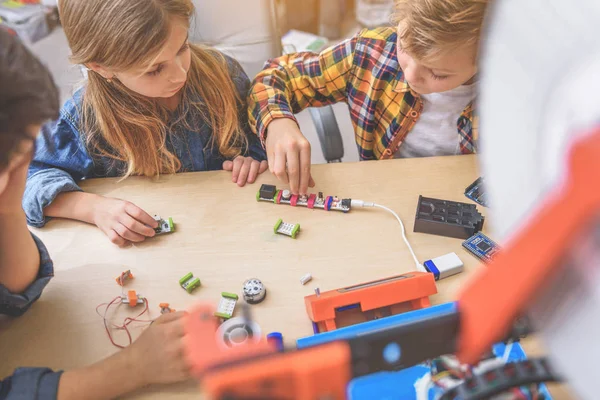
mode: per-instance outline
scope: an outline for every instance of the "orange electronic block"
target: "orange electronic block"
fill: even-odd
[[[379,280],[316,294],[305,297],[305,304],[308,315],[312,322],[315,333],[331,331],[337,329],[336,320],[336,312],[359,307],[362,312],[373,312],[375,317],[384,317],[383,309],[390,315],[412,310],[420,309],[430,306],[429,296],[438,293],[433,274],[417,271]]]
[[[185,353],[193,375],[202,382],[202,389],[205,396],[210,399],[241,398],[294,400],[331,399],[346,399],[347,384],[352,378],[352,356],[350,346],[344,342],[336,342],[300,351],[279,352],[274,345],[262,339],[259,343],[249,341],[243,345],[230,348],[225,348],[217,344],[215,335],[218,325],[218,319],[214,317],[214,307],[207,305],[200,305],[185,316],[184,323],[187,349]]]
[[[138,296],[135,290],[129,290],[127,296],[130,307],[135,307],[138,303]]]

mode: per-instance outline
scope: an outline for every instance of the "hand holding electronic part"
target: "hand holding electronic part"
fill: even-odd
[[[184,352],[184,329],[183,324],[185,313],[181,311],[160,315],[141,335],[134,343],[123,351],[128,353],[136,378],[141,380],[142,385],[172,383],[182,381],[189,377],[189,369],[185,361]]]
[[[289,183],[292,194],[297,195],[306,195],[309,187],[314,187],[315,183],[310,173],[311,163],[311,147],[309,142],[301,132],[296,122],[287,118],[281,118],[273,121],[268,125],[265,145],[267,154],[269,170],[280,180],[285,183]]]
[[[158,225],[154,218],[137,206],[130,202],[114,198],[110,198],[101,196],[95,196],[95,201],[91,204],[93,223],[99,227],[108,237],[113,243],[122,246],[143,241],[148,237],[152,237],[156,234],[154,230]]]
[[[267,169],[268,165],[267,161],[257,161],[250,157],[238,156],[232,161],[225,161],[223,164],[223,170],[232,172],[232,182],[237,183],[238,186],[242,187],[247,183],[254,183],[257,177]]]

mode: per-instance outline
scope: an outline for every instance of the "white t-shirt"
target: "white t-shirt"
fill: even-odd
[[[459,141],[457,126],[458,120],[465,108],[476,97],[475,84],[463,85],[445,92],[420,95],[423,102],[423,110],[413,129],[408,133],[399,149],[395,154],[395,158],[405,158],[450,155],[460,154]]]

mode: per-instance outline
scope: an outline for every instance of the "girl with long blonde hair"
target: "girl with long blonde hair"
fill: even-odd
[[[133,175],[152,177],[180,172],[226,169],[232,172],[233,181],[242,186],[247,182],[252,183],[267,167],[265,154],[258,139],[248,128],[245,100],[249,87],[249,80],[237,62],[210,48],[188,43],[188,30],[195,8],[190,0],[59,0],[60,17],[72,52],[72,61],[88,68],[88,82],[63,106],[58,122],[44,128],[53,131],[48,135],[41,135],[29,173],[23,205],[31,226],[42,227],[49,217],[69,218],[95,224],[116,244],[123,245],[153,236],[156,223],[144,210],[126,201],[85,193],[76,185],[79,180],[100,177],[126,177]]]

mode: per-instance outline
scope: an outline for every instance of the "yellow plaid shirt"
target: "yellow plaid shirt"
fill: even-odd
[[[418,119],[423,109],[423,103],[419,96],[409,88],[397,60],[396,44],[397,34],[394,28],[379,28],[362,31],[355,36],[319,53],[297,53],[269,60],[253,82],[248,101],[249,122],[254,132],[258,134],[264,143],[267,126],[273,119],[282,118],[295,119],[293,115],[309,107],[318,107],[344,101],[348,104],[355,133],[355,138],[361,160],[388,159],[393,157]],[[474,153],[476,149],[477,127],[473,103],[469,103],[457,122],[457,139],[462,154]]]

